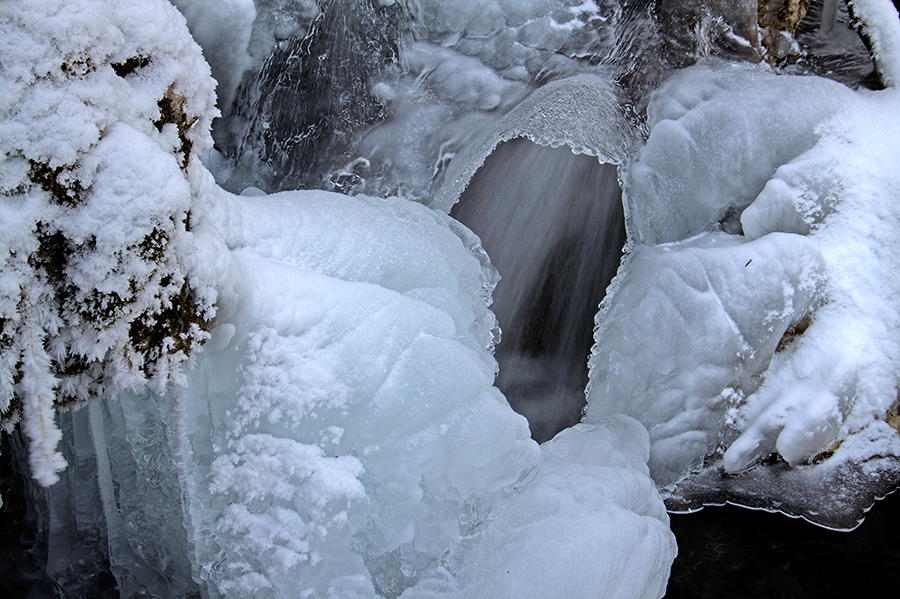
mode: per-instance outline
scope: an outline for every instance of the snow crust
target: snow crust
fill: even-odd
[[[661,87],[650,103],[651,134],[637,162],[626,171],[627,206],[635,244],[597,317],[587,420],[622,411],[647,424],[651,439],[651,471],[660,485],[672,485],[708,459],[722,456],[726,472],[736,473],[775,451],[793,467],[824,459],[833,465],[900,454],[900,435],[886,423],[888,410],[896,410],[900,348],[897,316],[896,257],[886,251],[898,234],[896,91],[856,92],[819,78],[778,76],[753,67],[708,63],[680,71]]]

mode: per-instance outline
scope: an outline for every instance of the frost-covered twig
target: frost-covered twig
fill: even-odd
[[[860,34],[872,55],[876,70],[883,84],[887,87],[897,87],[900,83],[900,20],[896,9],[892,2],[885,0],[848,0],[848,5],[852,18],[856,25]]]

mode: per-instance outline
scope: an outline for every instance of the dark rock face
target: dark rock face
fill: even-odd
[[[345,151],[357,132],[384,117],[383,107],[371,93],[371,87],[398,56],[400,38],[408,19],[403,5],[382,6],[375,0],[328,0],[306,36],[292,38],[277,46],[256,74],[239,89],[233,113],[232,139],[218,139],[217,144],[240,163],[261,161],[267,169],[268,191],[315,187],[323,175],[325,160]]]
[[[702,2],[686,0],[658,0],[655,9],[655,15],[660,24],[661,35],[666,59],[677,68],[692,65],[698,55],[707,55],[740,60],[757,60],[758,37],[757,32],[757,0],[709,0]]]
[[[791,52],[793,36],[799,24],[807,13],[809,6],[809,0],[759,0],[758,9],[758,20],[760,31],[760,42],[764,50],[764,54],[767,61],[773,64],[787,57]]]

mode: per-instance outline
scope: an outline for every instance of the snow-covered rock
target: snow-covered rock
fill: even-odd
[[[111,391],[142,388],[148,381],[161,391],[171,381],[184,382],[182,370],[207,335],[216,295],[213,282],[196,269],[191,256],[192,173],[199,167],[198,153],[210,145],[209,126],[215,115],[213,85],[199,48],[184,32],[183,17],[168,3],[25,1],[0,5],[0,54],[2,58],[0,112],[0,267],[2,271],[0,302],[0,415],[7,427],[21,416],[32,447],[31,472],[43,485],[51,484],[64,464],[55,449],[59,436],[53,419],[57,405],[77,405]]]
[[[830,465],[900,455],[900,436],[887,424],[888,412],[897,410],[900,333],[896,256],[889,251],[900,234],[896,197],[898,165],[897,89],[854,91],[820,78],[777,76],[758,67],[706,63],[679,72],[661,87],[650,103],[651,134],[636,163],[626,169],[626,204],[635,244],[597,318],[596,345],[592,353],[588,419],[623,411],[648,425],[651,439],[651,470],[661,485],[672,485],[709,457],[722,460],[726,472],[735,473],[776,452],[793,467],[828,458]],[[900,33],[896,12],[891,19],[868,23],[887,49]]]

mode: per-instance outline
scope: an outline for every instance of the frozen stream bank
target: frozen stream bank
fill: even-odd
[[[20,1],[1,4],[0,178],[0,415],[6,430],[18,425],[10,461],[27,471],[40,587],[62,595],[100,587],[130,596],[402,598],[662,597],[676,550],[663,500],[735,501],[736,482],[747,481],[760,506],[822,520],[825,506],[840,506],[850,526],[868,505],[846,489],[875,489],[897,473],[900,336],[896,208],[900,23],[889,2],[852,0],[884,88],[873,91],[793,69],[732,60],[769,54],[736,19],[756,11],[728,10],[712,20],[666,2],[667,14],[696,18],[695,41],[678,51],[653,2],[576,1],[366,2],[179,2],[232,104],[216,122],[214,83],[180,13],[167,2]],[[588,358],[585,419],[540,445],[500,389],[534,384],[503,359],[541,353],[555,361],[567,398],[578,398],[583,382],[569,382]],[[448,213],[468,188],[459,210],[499,211],[469,224],[523,221],[538,204],[552,235],[516,228],[480,238]],[[500,159],[516,163],[503,188],[539,172],[527,190],[539,193],[514,211],[486,175]],[[503,298],[492,253],[515,296],[537,296],[536,309]],[[576,419],[581,404],[567,399],[553,430]],[[527,265],[521,272],[502,261],[514,244]],[[572,330],[593,331],[593,342],[568,342]],[[499,344],[493,292],[509,345]],[[614,241],[620,205],[628,241]],[[787,486],[768,484],[771,473],[788,472]]]

